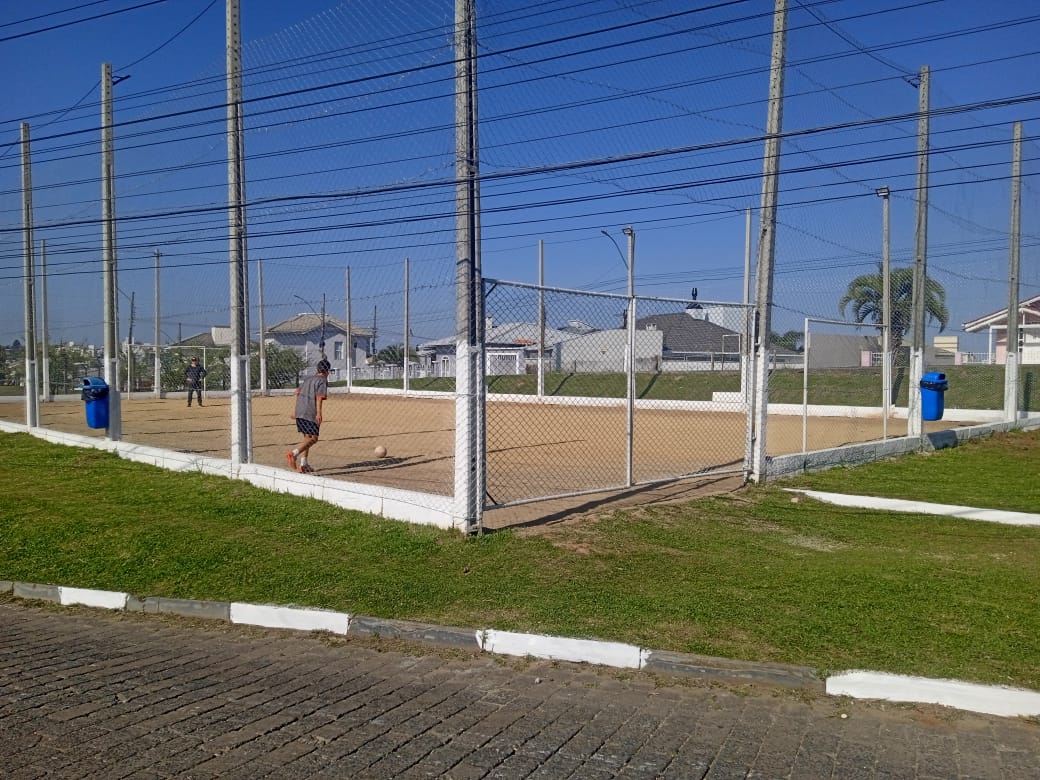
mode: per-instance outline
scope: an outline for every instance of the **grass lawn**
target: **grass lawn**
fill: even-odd
[[[170,473],[95,451],[50,445],[23,434],[0,434],[6,456],[0,464],[4,496],[0,513],[0,579],[122,590],[144,595],[314,606],[383,617],[625,641],[653,648],[810,665],[824,672],[856,667],[1040,688],[1040,613],[1034,602],[1040,587],[1040,530],[936,517],[888,514],[822,505],[769,486],[687,503],[648,507],[526,533],[507,531],[475,537],[384,520],[210,476]],[[914,484],[934,484],[951,474],[950,489],[982,506],[1004,506],[1010,494],[1035,485],[1040,432],[999,437],[922,457],[800,479],[797,483],[825,488],[836,478],[844,492],[875,492],[902,470],[919,469],[920,480],[904,482],[912,498],[936,499],[911,490]]]
[[[956,448],[935,453],[924,452],[901,458],[867,464],[854,469],[837,468],[789,480],[785,485],[834,492],[855,492],[862,495],[906,499],[1040,514],[1040,433],[1019,431],[974,441]],[[855,486],[855,491],[849,487],[850,479]]]

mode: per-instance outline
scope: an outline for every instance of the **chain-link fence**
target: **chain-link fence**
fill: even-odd
[[[453,1],[358,0],[305,11],[278,3],[268,31],[242,45],[247,229],[249,442],[254,463],[285,468],[287,450],[298,444],[292,395],[323,356],[331,363],[328,417],[311,460],[320,476],[429,492],[450,504],[460,469],[456,446],[457,263],[479,261],[482,275],[514,279],[487,289],[487,488],[491,505],[747,467],[751,391],[746,350],[758,335],[769,348],[769,454],[903,435],[919,388],[910,386],[910,345],[924,343],[923,369],[947,376],[945,426],[1017,418],[1017,412],[1040,412],[1040,287],[1036,138],[1025,133],[1019,178],[1012,174],[1012,128],[1027,101],[1000,97],[1028,91],[1020,59],[1032,56],[1006,8],[986,31],[920,8],[885,9],[885,18],[938,48],[901,49],[896,65],[856,42],[855,29],[877,15],[830,20],[826,8],[790,8],[771,300],[769,334],[750,333],[744,306],[678,299],[696,284],[705,299],[746,301],[761,194],[774,10],[730,4],[701,8],[659,0],[503,7],[479,2],[479,92],[479,142],[473,153],[478,257],[457,258],[456,32]],[[210,13],[183,34],[198,37],[190,55],[113,85],[113,220],[100,200],[99,105],[76,94],[16,110],[29,124],[23,171],[19,119],[1,123],[0,180],[0,398],[0,417],[25,422],[35,405],[24,397],[36,378],[41,428],[89,434],[77,394],[84,379],[113,369],[123,397],[120,436],[129,442],[224,458],[241,433],[231,402],[230,324],[242,313],[229,299],[224,19]],[[940,54],[949,62],[932,73],[927,182],[919,183],[920,56]],[[1009,297],[1022,310],[1016,411],[1005,400]],[[48,90],[94,81],[103,52],[83,46],[90,68],[60,72],[41,60]],[[203,409],[186,410],[185,370],[194,355],[206,370]],[[917,259],[926,260],[925,329],[915,337],[910,321]],[[553,284],[522,285],[544,238]],[[891,314],[892,372],[886,383],[877,336],[884,310]],[[640,240],[639,263],[605,241],[625,223]],[[105,291],[106,228],[114,228],[115,289]],[[946,70],[977,73],[985,94],[969,94]],[[803,345],[806,318],[850,323],[814,329],[811,349]],[[1012,230],[1013,181],[1021,181],[1021,230]],[[973,62],[980,34],[1003,59]],[[109,40],[122,40],[124,14],[105,18]],[[822,337],[843,332],[857,342],[827,351]],[[25,49],[27,80],[47,50]],[[100,352],[113,324],[115,354],[102,366]],[[881,266],[889,257],[892,291],[884,301]],[[1008,260],[1015,240],[1023,249],[1016,279]]]
[[[485,300],[488,396],[487,413],[487,491],[492,507],[538,498],[623,488],[697,474],[744,471],[749,409],[742,388],[743,347],[747,324],[746,307],[733,304],[695,304],[685,301],[568,290],[487,279]],[[628,327],[629,312],[635,310],[633,328]]]

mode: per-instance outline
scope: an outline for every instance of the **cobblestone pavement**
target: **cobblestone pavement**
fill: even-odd
[[[848,778],[1040,778],[1040,724],[954,712],[938,708],[844,701],[788,690],[727,686],[569,665],[496,659],[377,640],[331,638],[260,630],[197,621],[0,601],[0,775],[7,780],[34,778],[486,778]]]

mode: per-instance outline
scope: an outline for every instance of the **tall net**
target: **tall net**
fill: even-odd
[[[513,281],[486,292],[490,328],[538,322],[536,255],[542,246],[548,327],[578,334],[535,356],[517,340],[487,341],[489,504],[743,466],[747,448],[746,301],[755,259],[773,18],[772,4],[722,3],[699,7],[662,0],[553,0],[533,6],[477,3],[481,268],[484,278]],[[285,3],[273,32],[244,39],[243,54],[251,387],[255,390],[252,451],[260,464],[282,466],[296,439],[290,396],[323,356],[332,364],[329,426],[312,458],[320,474],[450,495],[453,489],[456,308],[454,3],[355,0],[301,18]],[[1037,55],[1023,31],[1036,21],[1009,6],[975,22],[917,4],[870,9],[804,1],[790,5],[774,288],[769,344],[771,452],[800,447],[801,378],[807,366],[800,338],[805,320],[840,320],[873,335],[879,324],[883,205],[891,209],[893,421],[912,406],[906,351],[913,342],[908,279],[915,261],[919,68],[931,64],[926,314],[924,370],[948,376],[945,425],[1003,419],[1010,243],[1012,122],[1029,118],[1037,97],[1022,75]],[[165,63],[166,79],[139,68],[115,86],[118,338],[127,440],[222,456],[227,453],[230,313],[223,19],[216,13],[200,16],[192,56]],[[41,410],[41,424],[86,433],[77,391],[85,377],[101,375],[102,308],[99,114],[96,97],[32,118],[35,240],[46,243],[45,393],[59,399]],[[18,121],[0,121],[0,390],[15,398],[26,381]],[[1027,121],[1022,158],[1022,248],[1018,299],[1024,303],[1018,406],[1040,412],[1036,142]],[[612,456],[578,474],[562,423],[527,447],[513,446],[531,430],[502,416],[523,408],[532,381],[535,393],[569,399],[538,414],[595,413],[605,450],[639,453],[621,466]],[[810,398],[820,411],[879,393],[875,349],[858,348],[870,365],[837,366],[834,398]],[[726,333],[677,347],[667,328],[696,317],[695,301],[716,301]],[[193,355],[205,365],[206,424],[172,414],[187,398],[186,371]],[[637,343],[619,345],[630,277],[636,290]],[[633,425],[618,393],[627,348],[637,390]],[[703,427],[687,425],[697,403],[714,404]],[[25,419],[18,401],[0,404],[3,419]],[[104,23],[112,40],[128,34],[115,16]],[[559,455],[557,466],[535,473],[545,451]],[[826,386],[810,377],[810,396]]]

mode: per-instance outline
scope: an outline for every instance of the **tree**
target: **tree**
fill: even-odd
[[[787,349],[793,352],[799,353],[803,351],[803,343],[804,335],[803,331],[789,330],[782,334],[779,334],[775,332],[771,333],[770,342],[771,346]]]
[[[404,349],[403,344],[396,344],[385,347],[376,354],[376,362],[387,365],[404,366]],[[410,351],[409,360],[413,362],[417,359],[414,351]]]
[[[850,282],[846,292],[839,302],[839,310],[843,316],[851,303],[853,317],[857,323],[870,322],[880,326],[883,321],[883,270],[879,263],[878,272],[858,276]],[[893,350],[901,346],[906,335],[912,330],[913,289],[914,267],[891,268],[890,281],[892,299],[890,312],[891,332],[891,346]],[[949,313],[945,303],[946,293],[941,284],[933,279],[926,279],[924,304],[926,320],[938,323],[940,331],[944,330],[949,321]]]
[[[307,367],[307,363],[302,356],[292,348],[284,347],[269,342],[265,349],[268,387],[274,389],[291,388],[297,386],[300,374]],[[252,383],[254,387],[259,387],[259,370],[260,364],[258,351],[252,355],[251,364]]]

